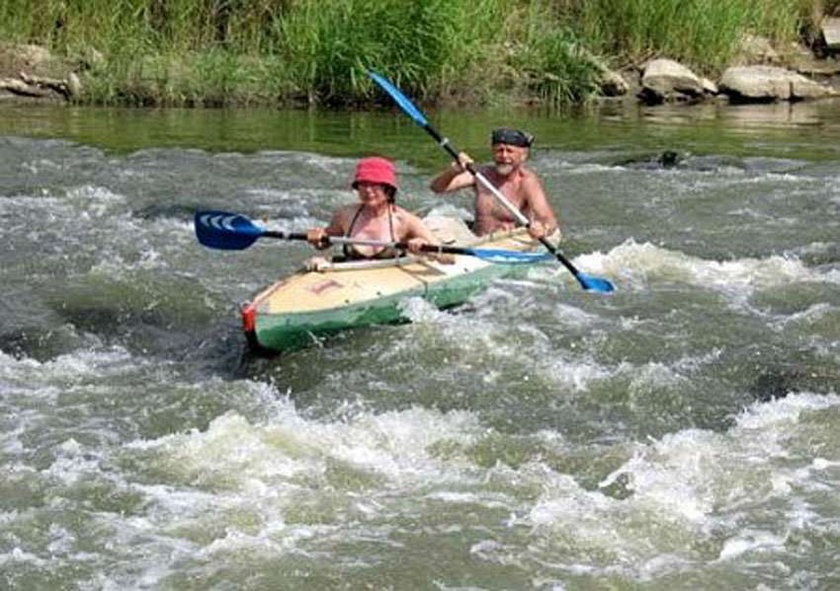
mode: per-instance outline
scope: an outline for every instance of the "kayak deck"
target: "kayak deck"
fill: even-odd
[[[404,319],[400,303],[408,297],[422,297],[441,309],[461,304],[481,289],[492,279],[512,272],[514,266],[493,264],[474,256],[454,255],[454,264],[445,264],[426,258],[408,256],[386,261],[356,261],[332,264],[320,271],[303,271],[276,282],[258,294],[242,308],[243,327],[251,344],[268,350],[288,350],[298,348],[312,342],[314,336],[354,327],[398,322]],[[524,252],[533,250],[539,243],[532,240],[523,229],[464,243],[465,234],[454,225],[434,220],[427,223],[442,241],[451,242],[454,236],[462,245],[504,249]]]

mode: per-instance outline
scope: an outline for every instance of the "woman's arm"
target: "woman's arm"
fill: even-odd
[[[406,233],[403,238],[408,244],[409,251],[413,254],[421,254],[423,245],[438,245],[439,241],[436,237],[420,218],[406,211],[405,214]],[[454,257],[449,254],[429,252],[424,252],[425,255],[443,264],[450,264],[454,263]]]
[[[307,238],[308,242],[317,248],[324,249],[329,246],[324,239],[330,236],[343,236],[346,231],[347,221],[347,213],[346,208],[342,208],[334,213],[329,224],[325,227],[310,228],[307,232]]]

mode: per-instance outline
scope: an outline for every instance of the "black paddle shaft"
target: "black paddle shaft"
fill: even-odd
[[[307,240],[308,238],[306,233],[291,233],[279,231],[265,230],[260,234],[264,237],[276,238],[284,240]]]
[[[442,245],[434,245],[428,244],[421,246],[420,250],[424,252],[435,253],[453,254],[457,255],[470,254],[470,249],[461,247]],[[307,234],[303,233],[291,233],[279,231],[264,230],[262,237],[277,238],[285,240],[308,240]],[[329,246],[333,242],[340,244],[345,243],[364,242],[362,241],[355,241],[351,239],[343,240],[339,237],[335,237],[325,236],[321,243],[325,246]],[[395,242],[392,247],[398,250],[408,250],[408,242]]]
[[[420,247],[421,252],[461,255],[471,255],[475,254],[473,250],[468,248],[456,246],[425,244]],[[275,238],[285,240],[308,240],[307,234],[303,233],[293,233],[278,231],[264,230],[261,237]],[[325,247],[331,244],[365,244],[365,240],[357,240],[341,237],[324,236],[321,243]],[[409,248],[407,242],[393,242],[395,243],[387,245],[398,250],[407,251]],[[369,241],[375,243],[378,241]]]

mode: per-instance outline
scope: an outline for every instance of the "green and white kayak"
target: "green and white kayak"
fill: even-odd
[[[386,260],[358,261],[331,264],[317,271],[302,271],[273,283],[242,306],[243,327],[250,343],[258,348],[285,352],[307,345],[320,335],[362,326],[393,323],[405,320],[400,303],[408,298],[419,297],[429,301],[439,308],[451,307],[462,303],[486,286],[492,279],[522,270],[531,265],[514,265],[496,264],[475,256],[454,255],[454,264],[446,264],[426,258],[409,256]],[[524,229],[494,235],[479,241],[460,222],[446,218],[426,218],[426,223],[444,243],[523,252],[531,252],[540,249],[540,243],[531,239]]]

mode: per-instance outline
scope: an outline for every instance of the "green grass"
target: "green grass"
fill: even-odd
[[[681,60],[703,73],[713,75],[734,58],[742,34],[764,35],[782,44],[813,28],[820,15],[838,10],[839,0],[490,0],[144,0],[6,0],[0,4],[0,41],[41,44],[72,60],[85,60],[93,48],[106,58],[85,73],[83,102],[110,104],[179,105],[317,104],[326,106],[367,104],[382,98],[364,74],[367,67],[379,70],[420,101],[472,104],[531,102],[558,105],[587,102],[596,92],[601,64],[624,67],[658,55]]]

